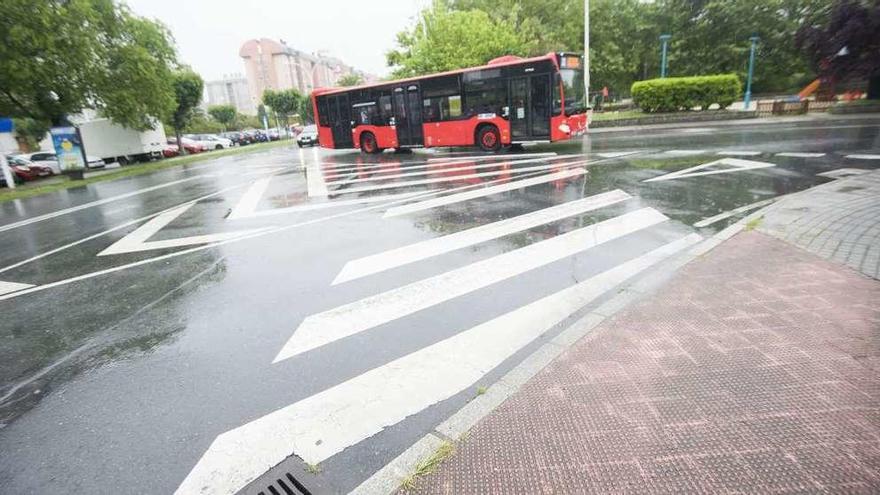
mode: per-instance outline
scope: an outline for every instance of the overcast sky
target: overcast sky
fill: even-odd
[[[418,11],[429,4],[429,0],[383,0],[376,2],[360,0],[236,0],[125,0],[133,11],[142,16],[158,19],[171,29],[182,61],[190,65],[207,80],[218,79],[225,74],[243,73],[243,66],[238,51],[243,42],[249,39],[262,37],[285,40],[289,46],[309,53],[325,50],[355,68],[381,76],[387,73],[384,53],[393,47],[396,33],[412,24]]]

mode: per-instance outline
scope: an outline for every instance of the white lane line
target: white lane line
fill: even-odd
[[[835,179],[839,179],[845,177],[851,176],[860,175],[870,172],[872,170],[849,168],[841,168],[834,170],[817,174],[816,175]]]
[[[696,166],[644,180],[643,182],[649,182],[662,181],[674,179],[736,172],[771,167],[776,165],[771,163],[731,158],[725,158]],[[709,170],[704,169],[720,165],[726,165],[728,168]]]
[[[39,254],[0,269],[0,273],[10,270],[31,262],[51,255],[105,235],[115,231],[144,221],[187,204],[193,204],[202,200],[221,194],[225,192],[243,187],[246,184],[240,184],[218,190],[212,193],[207,194],[186,202],[176,205],[164,210],[125,222],[108,229]]]
[[[33,284],[19,283],[12,282],[0,281],[0,295],[6,294],[29,288],[34,286]]]
[[[845,158],[853,159],[866,160],[880,160],[880,154],[852,154],[850,155],[846,155]]]
[[[323,174],[317,164],[313,161],[306,166],[308,197],[326,197],[328,194],[326,183],[324,179]]]
[[[579,283],[421,349],[217,436],[177,490],[176,494],[233,494],[287,457],[296,455],[308,463],[317,464],[403,420],[459,393],[472,385],[528,344],[607,292],[700,240],[700,235],[690,234]]]
[[[199,175],[166,183],[99,200],[60,210],[13,223],[0,226],[0,232],[2,232],[53,218],[67,214],[135,196],[143,194],[179,184],[189,181],[207,177],[210,175]]]
[[[430,239],[355,260],[349,261],[333,281],[334,285],[370,275],[483,242],[600,208],[629,199],[630,195],[620,190],[612,191],[573,201],[440,237]]]
[[[412,197],[421,193],[409,193],[389,195],[371,196],[356,199],[309,203],[287,207],[257,211],[256,209],[260,199],[268,187],[271,178],[264,178],[253,183],[252,185],[235,206],[226,220],[235,220],[249,218],[261,217],[318,210],[337,207],[351,206],[397,200]]]
[[[416,212],[478,198],[510,191],[536,185],[579,176],[587,173],[585,168],[576,168],[525,179],[521,179],[502,184],[495,185],[464,192],[444,196],[406,205],[389,208],[384,214],[384,218],[393,217]]]
[[[677,156],[690,156],[704,154],[709,153],[705,150],[669,150],[664,152],[665,154]]]
[[[164,249],[197,244],[205,244],[217,242],[254,233],[262,229],[253,229],[193,236],[181,238],[152,241],[147,240],[192,207],[196,203],[190,203],[160,214],[102,251],[97,256],[103,256],[159,249]]]
[[[512,168],[505,170],[476,173],[473,174],[434,178],[375,185],[371,186],[364,186],[346,189],[334,190],[332,194],[347,194],[367,192],[379,190],[401,188],[442,183],[487,177],[496,177],[500,175],[517,174],[528,172],[547,170],[559,168],[584,165],[587,160],[577,160],[579,161],[557,163],[553,164],[518,168]]]
[[[774,202],[777,198],[771,198],[746,205],[712,216],[696,222],[693,226],[700,228],[708,226],[717,222],[745,212],[765,206]]]
[[[807,158],[813,158],[825,156],[825,153],[801,152],[782,152],[775,155],[776,156],[786,157]]]
[[[667,217],[652,208],[644,208],[542,241],[484,260],[350,303],[305,318],[274,359],[274,363],[411,314],[494,284],[667,220]]]
[[[36,286],[13,293],[0,296],[1,301],[90,279],[156,262],[178,257],[231,243],[238,242],[274,233],[286,231],[344,217],[363,213],[368,211],[387,208],[391,204],[405,202],[409,197],[389,203],[336,213],[283,226],[258,230],[251,234],[181,250],[166,254],[76,276]],[[445,191],[423,191],[413,196],[413,198],[434,196],[442,192],[473,189],[476,185],[464,185]]]
[[[381,181],[418,176],[436,175],[464,171],[481,169],[506,165],[519,165],[528,163],[545,162],[547,158],[537,158],[535,159],[528,159],[505,161],[447,168],[437,168],[425,170],[413,171],[407,169],[403,172],[395,174],[384,175],[380,174],[363,178],[357,178],[346,180],[333,181],[328,183],[331,186],[357,183]],[[455,165],[461,165],[457,163]]]
[[[717,155],[726,156],[756,156],[761,155],[762,151],[752,151],[730,150],[717,151]]]
[[[640,153],[640,151],[619,151],[617,152],[607,152],[597,153],[597,156],[604,158],[616,158],[630,155]]]

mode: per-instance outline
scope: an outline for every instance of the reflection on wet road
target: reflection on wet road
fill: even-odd
[[[783,195],[880,166],[880,120],[851,118],[786,124],[720,125],[594,133],[586,141],[529,147],[525,152],[491,155],[453,150],[374,155],[291,147],[258,154],[223,158],[193,166],[0,205],[0,462],[0,486],[12,493],[154,493],[235,492],[281,461],[298,463],[297,475],[314,493],[349,491],[472,398],[478,386],[487,386],[584,312],[694,243]],[[304,463],[322,465],[319,474],[305,472]]]

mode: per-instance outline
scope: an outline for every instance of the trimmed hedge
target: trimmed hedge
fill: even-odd
[[[653,79],[635,82],[632,86],[631,91],[634,103],[645,112],[669,112],[692,109],[698,107],[705,110],[711,105],[717,103],[721,108],[725,108],[738,99],[742,90],[741,84],[737,75],[733,74]]]

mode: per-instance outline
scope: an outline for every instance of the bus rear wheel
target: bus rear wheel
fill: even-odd
[[[378,146],[375,135],[369,132],[361,134],[360,143],[360,147],[362,152],[369,154],[373,154],[378,153],[382,151]]]
[[[478,130],[476,138],[477,143],[481,150],[495,152],[499,150],[501,146],[500,134],[497,127],[493,125],[485,125]]]

